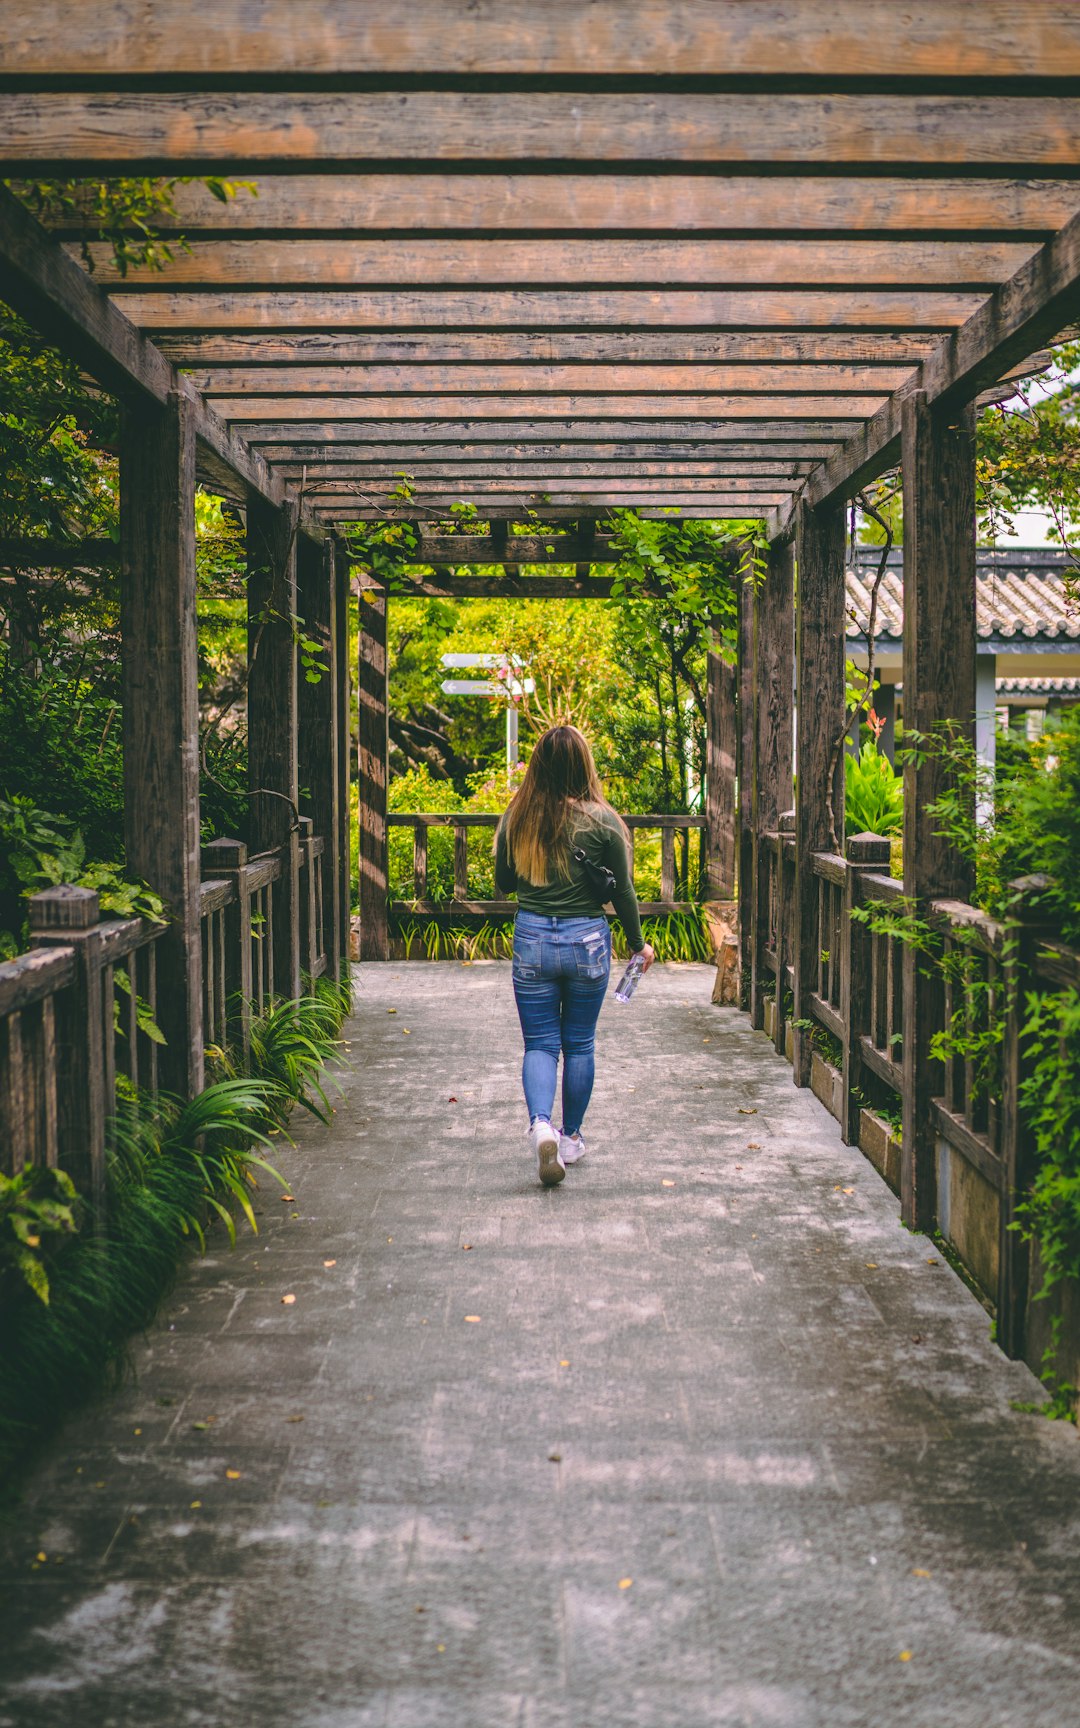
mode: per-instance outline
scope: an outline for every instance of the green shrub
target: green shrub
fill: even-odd
[[[845,827],[848,834],[868,833],[891,837],[901,832],[903,815],[903,791],[902,778],[872,740],[866,740],[857,755],[845,755]]]

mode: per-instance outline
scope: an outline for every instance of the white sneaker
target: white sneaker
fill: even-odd
[[[565,1165],[560,1154],[559,1139],[550,1122],[538,1118],[532,1124],[529,1131],[530,1145],[538,1160],[539,1181],[546,1186],[554,1186],[565,1178]]]
[[[582,1159],[585,1154],[585,1144],[583,1138],[580,1134],[571,1136],[560,1132],[559,1141],[559,1154],[564,1165],[568,1167]]]

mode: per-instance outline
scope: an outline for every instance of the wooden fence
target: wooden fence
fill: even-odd
[[[411,828],[413,837],[413,896],[406,899],[392,899],[389,904],[391,929],[396,932],[409,919],[466,927],[487,921],[513,917],[515,902],[502,898],[473,896],[470,889],[470,864],[474,871],[479,863],[475,850],[470,858],[469,836],[484,832],[484,860],[490,860],[491,842],[500,816],[494,813],[450,813],[389,813],[386,819],[389,827]],[[688,910],[699,903],[708,878],[707,817],[681,814],[624,815],[631,837],[631,848],[642,831],[659,831],[661,846],[660,869],[660,898],[641,902],[642,915],[661,915]],[[449,828],[453,834],[453,898],[433,898],[429,892],[429,836],[432,829]],[[684,852],[681,872],[676,865],[676,839],[682,835]],[[693,836],[697,835],[696,858],[692,863]],[[681,882],[683,897],[676,897]]]
[[[1080,985],[1080,955],[1054,938],[1028,909],[1037,902],[1039,880],[1015,884],[1018,923],[1010,928],[956,899],[930,899],[920,915],[937,939],[932,948],[915,947],[878,918],[878,928],[851,915],[862,908],[887,908],[903,901],[903,885],[888,874],[889,841],[869,834],[848,839],[845,857],[815,851],[809,860],[817,891],[801,903],[809,909],[810,929],[796,930],[794,823],[788,812],[776,830],[761,835],[756,888],[761,915],[751,926],[749,1005],[754,1025],[769,1032],[779,1053],[793,1054],[792,1020],[816,1029],[809,1082],[839,1122],[845,1141],[862,1146],[897,1192],[904,1186],[905,1168],[921,1156],[933,1191],[932,1219],[996,1311],[998,1341],[1012,1354],[1024,1355],[1031,1323],[1029,1250],[1011,1224],[1034,1167],[1033,1147],[1018,1104],[1023,1072],[1020,1005],[1031,996]],[[910,1016],[905,1048],[904,969],[919,969],[929,1012],[915,1033],[925,1062],[916,1064]],[[798,937],[817,958],[797,1001],[794,958]],[[933,1055],[933,1041],[947,1026],[957,1029],[962,1054]],[[902,1137],[886,1127],[901,1114]]]
[[[61,1166],[97,1206],[104,1198],[106,1127],[115,1107],[118,1074],[143,1093],[159,1093],[159,951],[171,928],[139,918],[102,918],[96,891],[63,885],[30,897],[31,949],[0,967],[0,1172],[10,1176],[32,1165]],[[242,1055],[249,1050],[252,1015],[264,1012],[282,991],[275,969],[274,895],[292,852],[292,844],[250,858],[241,842],[220,839],[203,849],[200,895],[203,1035],[207,1049],[229,1045]],[[302,818],[298,855],[301,967],[312,980],[328,971],[324,924],[324,842]]]

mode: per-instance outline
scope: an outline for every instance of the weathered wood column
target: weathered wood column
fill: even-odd
[[[753,863],[753,841],[752,820],[757,772],[756,677],[756,626],[754,585],[751,576],[748,549],[745,568],[738,576],[736,775],[738,787],[737,849],[738,906],[741,983],[740,999],[744,1001],[750,978],[753,925],[752,881]]]
[[[831,848],[828,813],[828,766],[845,718],[845,504],[840,498],[815,508],[800,503],[797,521],[796,682],[796,845],[794,979],[794,1076],[797,1085],[809,1083],[812,1042],[797,1022],[809,1018],[809,998],[816,980],[819,954],[818,881],[812,870],[812,853]],[[841,844],[843,839],[843,765],[841,756],[833,783],[833,803]]]
[[[736,837],[736,756],[737,752],[736,669],[719,651],[719,636],[715,629],[712,634],[714,645],[707,654],[705,797],[706,833],[706,891],[709,899],[731,900],[735,891]]]
[[[297,541],[297,608],[305,635],[319,644],[318,666],[298,681],[298,771],[301,812],[312,819],[314,835],[323,839],[322,871],[324,932],[328,975],[337,981],[345,944],[341,923],[340,886],[340,834],[339,717],[336,685],[338,669],[336,597],[334,587],[334,553],[330,541],[319,543],[302,534]]]
[[[161,895],[170,911],[170,926],[157,945],[157,1018],[167,1042],[159,1056],[160,1086],[185,1098],[195,1095],[203,1086],[202,962],[200,920],[199,797],[195,537],[195,434],[188,399],[174,394],[164,408],[143,402],[124,411],[120,469],[121,583],[120,613],[123,680],[124,823],[127,870]]]
[[[904,538],[903,694],[905,735],[935,736],[948,721],[959,736],[973,741],[976,673],[974,409],[945,413],[918,391],[904,400],[902,426]],[[941,982],[906,944],[903,959],[903,1118],[901,1168],[901,1217],[913,1228],[932,1228],[936,1214],[936,1155],[930,1100],[941,1088],[939,1065],[931,1060],[929,1043],[942,1018]],[[947,767],[933,751],[917,762],[909,755],[904,768],[903,858],[905,896],[917,904],[938,896],[969,901],[973,885],[969,862],[937,831],[941,824],[927,809],[950,785]]]
[[[300,994],[300,959],[297,654],[295,637],[297,512],[294,503],[275,508],[252,492],[249,496],[247,522],[248,576],[248,771],[250,802],[250,844],[253,854],[277,849],[282,861],[281,875],[273,889],[274,994],[291,1000]]]
[[[387,795],[388,773],[388,703],[387,602],[385,594],[363,588],[360,593],[360,623],[358,669],[359,718],[358,723],[359,807],[358,839],[359,867],[360,956],[364,960],[388,960],[389,954],[387,899],[388,889]]]
[[[765,577],[755,596],[755,639],[756,771],[751,819],[752,855],[750,899],[752,921],[749,998],[751,1024],[759,1030],[764,1024],[764,972],[762,952],[768,937],[768,875],[764,834],[777,832],[780,813],[792,807],[793,704],[794,696],[794,554],[791,542],[770,545]],[[777,998],[784,983],[777,979]]]
[[[339,907],[339,928],[342,947],[342,976],[347,978],[350,949],[350,922],[352,895],[352,828],[350,810],[350,786],[355,754],[351,718],[350,645],[350,564],[344,548],[335,539],[333,573],[334,580],[336,679],[338,758],[338,877],[335,886]]]

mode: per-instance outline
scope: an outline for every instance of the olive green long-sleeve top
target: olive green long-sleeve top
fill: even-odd
[[[632,951],[637,952],[644,946],[637,899],[631,875],[628,852],[622,828],[616,813],[602,810],[575,825],[571,847],[580,847],[590,860],[611,870],[616,880],[611,901]],[[495,872],[496,888],[503,894],[516,894],[520,908],[528,912],[563,918],[594,916],[602,909],[580,865],[571,860],[571,875],[538,886],[518,876],[507,847],[504,818],[497,831]]]

